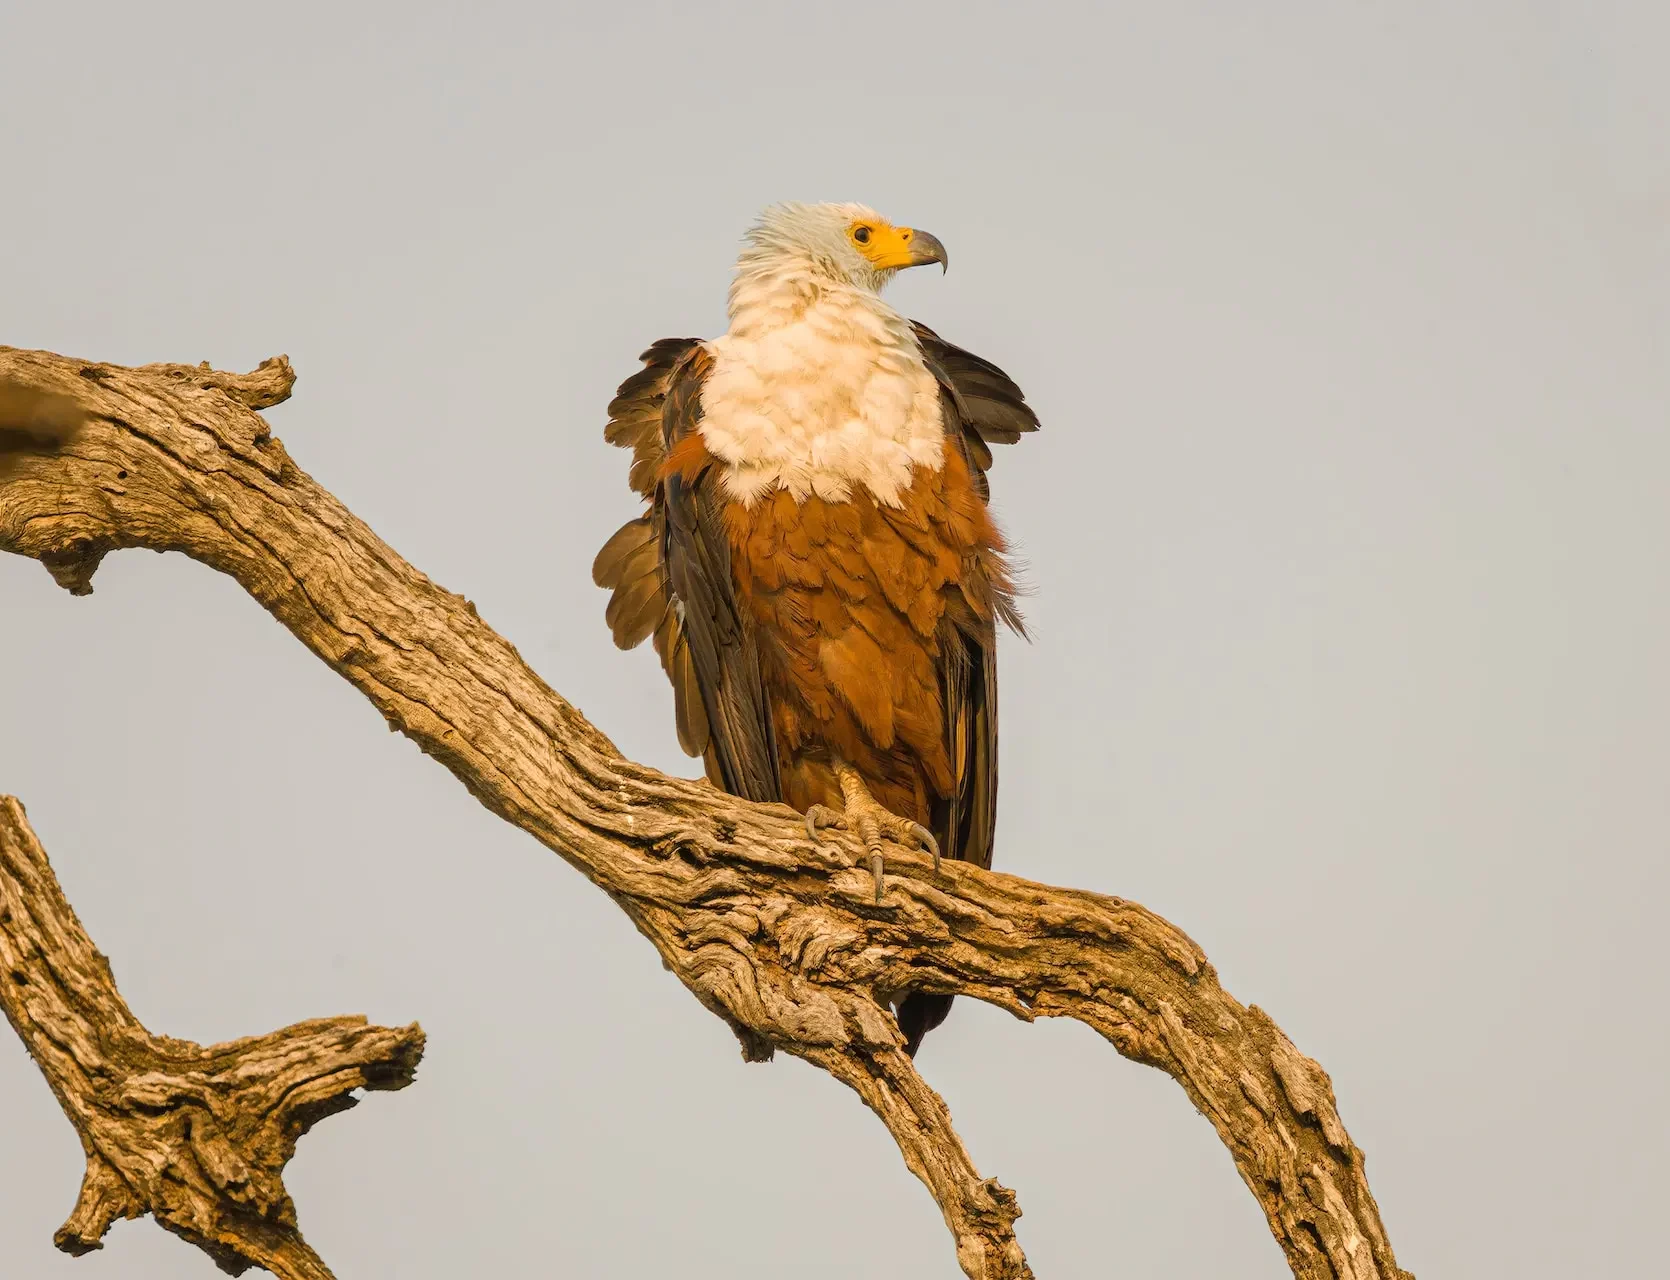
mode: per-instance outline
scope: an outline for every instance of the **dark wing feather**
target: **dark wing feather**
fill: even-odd
[[[1009,586],[1001,565],[976,565],[971,586],[983,607],[951,608],[941,629],[941,686],[955,789],[935,818],[936,835],[946,855],[986,867],[991,866],[996,815],[997,769],[996,621],[1002,620],[1021,630],[1009,596]],[[991,445],[1011,443],[1040,426],[1021,389],[997,366],[942,339],[924,324],[912,323],[927,364],[941,387],[941,405],[949,441],[960,447],[984,499],[990,495],[985,473],[992,463]]]
[[[988,870],[992,865],[996,816],[997,762],[997,699],[994,621],[967,610],[949,614],[941,627],[941,684],[955,784],[952,794],[936,804],[932,825],[943,856],[973,863]],[[945,1021],[954,1000],[950,994],[911,991],[898,1005],[896,1015],[908,1055],[915,1056],[926,1034]]]
[[[646,367],[623,383],[609,409],[605,439],[633,451],[631,486],[650,501],[648,513],[624,526],[604,544],[593,566],[594,581],[614,592],[605,616],[618,646],[630,649],[650,635],[673,688],[679,742],[685,753],[704,758],[710,778],[733,794],[760,801],[780,800],[780,783],[752,628],[735,601],[717,477],[707,472],[693,480],[661,476],[668,450],[695,429],[700,417],[700,387],[711,361],[696,339],[669,339],[656,343],[642,357]]]
[[[709,730],[705,709],[696,691],[694,666],[677,609],[672,600],[663,559],[665,509],[659,498],[659,474],[665,455],[663,421],[666,392],[675,365],[700,343],[698,339],[670,339],[659,341],[641,356],[645,367],[622,384],[609,408],[609,421],[603,434],[608,442],[632,450],[631,487],[650,501],[647,514],[622,526],[601,548],[593,564],[593,581],[613,593],[605,616],[617,646],[630,650],[649,634],[675,693],[676,727],[681,748],[689,755],[701,755],[708,746]],[[624,617],[626,598],[637,594],[644,601]]]
[[[664,557],[710,729],[710,751],[720,773],[720,784],[731,794],[758,801],[781,800],[781,786],[769,713],[752,626],[735,599],[718,472],[709,468],[691,481],[676,473],[663,479],[657,503],[666,511]],[[664,441],[668,450],[696,430],[701,417],[700,388],[711,366],[711,356],[697,347],[674,369],[664,413]]]
[[[986,473],[992,457],[989,445],[1016,443],[1021,435],[1038,430],[1039,422],[1019,387],[997,366],[941,338],[924,324],[911,322],[928,367],[940,385],[942,406],[948,427],[957,425],[982,498],[990,497]]]
[[[665,449],[663,434],[663,412],[667,390],[674,369],[691,350],[699,346],[699,339],[662,339],[640,355],[645,367],[622,383],[608,408],[609,420],[603,435],[609,443],[633,449],[634,458],[631,474],[631,488],[646,498],[652,497]]]
[[[998,772],[997,738],[996,619],[1022,631],[1002,565],[975,565],[974,594],[986,593],[984,612],[955,600],[940,630],[941,686],[955,787],[936,807],[932,824],[943,855],[989,868],[993,858]],[[944,340],[926,326],[912,322],[928,367],[939,383],[948,443],[960,447],[982,499],[990,499],[986,473],[992,462],[991,444],[1011,444],[1040,425],[1018,386],[996,366]],[[951,1010],[952,996],[914,991],[901,1002],[896,1013],[909,1055],[914,1055],[927,1032],[941,1024]]]
[[[990,868],[996,817],[997,764],[997,699],[994,625],[971,615],[944,623],[940,635],[942,661],[941,688],[946,710],[949,751],[956,787],[934,816],[935,833],[944,856]]]

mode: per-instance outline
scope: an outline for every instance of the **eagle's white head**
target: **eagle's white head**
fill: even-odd
[[[737,265],[738,284],[749,278],[802,276],[820,284],[846,285],[877,294],[899,269],[930,263],[948,266],[947,250],[933,234],[913,228],[895,225],[870,208],[855,203],[781,203],[766,208],[749,232]]]
[[[725,464],[723,483],[730,496],[748,506],[779,487],[799,501],[811,496],[842,502],[862,488],[886,506],[897,505],[919,471],[936,472],[944,461],[944,433],[939,389],[911,323],[878,295],[898,269],[948,259],[940,240],[923,231],[894,225],[869,208],[855,204],[782,204],[767,208],[747,235],[730,291],[728,331],[707,344],[714,361],[700,392],[703,416],[699,429],[708,450]]]

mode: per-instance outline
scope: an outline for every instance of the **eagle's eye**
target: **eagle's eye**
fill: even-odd
[[[860,225],[852,230],[851,234],[854,241],[860,245],[868,243],[871,238],[872,231],[868,226]]]

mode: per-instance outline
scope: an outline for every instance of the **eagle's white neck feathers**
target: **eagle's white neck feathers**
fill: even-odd
[[[909,323],[881,299],[878,291],[892,272],[876,270],[847,243],[846,228],[856,218],[877,216],[857,205],[786,206],[769,209],[748,237],[730,293],[728,333],[706,344],[715,361],[702,387],[701,435],[708,450],[723,463],[723,483],[730,497],[749,505],[779,487],[799,501],[811,496],[843,502],[861,485],[885,505],[897,506],[917,467],[938,471],[943,462],[943,429],[938,388]]]

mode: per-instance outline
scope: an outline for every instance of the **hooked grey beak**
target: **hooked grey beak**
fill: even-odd
[[[942,274],[948,270],[948,254],[942,242],[935,236],[928,232],[912,228],[908,244],[911,266],[923,265],[931,262],[938,262],[942,267]]]

